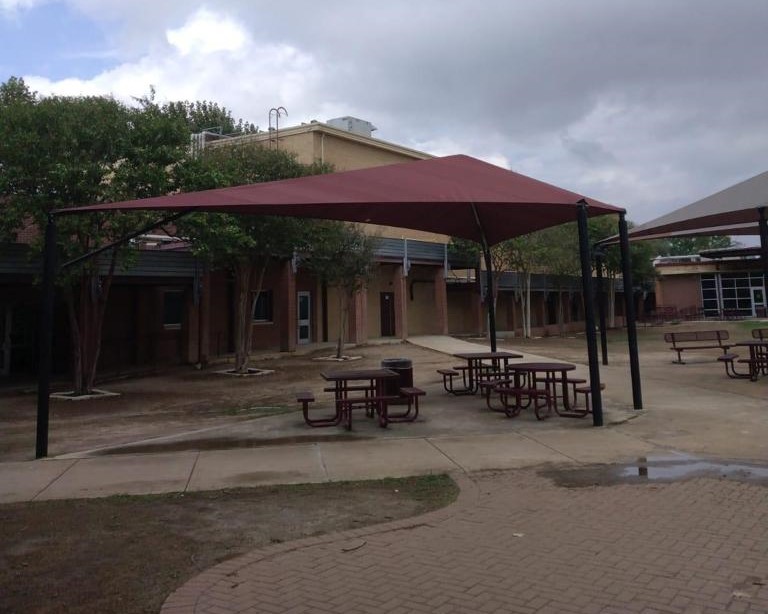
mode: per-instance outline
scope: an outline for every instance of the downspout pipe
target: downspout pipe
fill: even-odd
[[[587,203],[582,198],[577,205],[577,222],[579,238],[582,282],[585,310],[585,323],[588,352],[590,383],[592,402],[593,426],[603,426],[603,413],[602,400],[595,328],[594,303],[594,291],[592,281],[592,274],[588,228],[588,222]]]

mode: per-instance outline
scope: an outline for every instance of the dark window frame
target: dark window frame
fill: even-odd
[[[267,289],[260,292],[257,299],[252,302],[252,323],[269,324],[274,322],[274,306],[273,293],[271,289]]]
[[[185,302],[185,294],[184,290],[163,290],[162,320],[162,326],[164,330],[180,330],[183,326]],[[174,301],[169,301],[169,296],[175,296]]]

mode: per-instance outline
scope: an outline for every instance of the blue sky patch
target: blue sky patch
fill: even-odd
[[[115,59],[109,56],[109,46],[101,27],[82,14],[74,11],[66,4],[55,2],[26,10],[22,9],[13,14],[0,14],[0,82],[6,81],[8,77],[31,75],[57,80],[65,78],[89,78],[113,65]]]

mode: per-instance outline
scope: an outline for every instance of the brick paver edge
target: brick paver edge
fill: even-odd
[[[223,578],[234,574],[245,566],[290,552],[319,545],[324,545],[376,534],[412,528],[416,526],[435,525],[476,506],[478,502],[480,492],[477,484],[467,473],[457,471],[447,473],[459,487],[459,494],[454,502],[442,508],[416,516],[356,529],[345,530],[262,547],[218,564],[190,579],[168,596],[161,609],[161,614],[177,614],[181,612],[194,612],[200,596]]]

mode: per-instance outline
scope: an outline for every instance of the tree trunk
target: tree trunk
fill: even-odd
[[[340,315],[339,330],[336,351],[336,358],[341,359],[342,358],[348,320],[349,307],[352,299],[352,293],[349,293],[341,288],[339,288],[339,311]]]
[[[82,394],[83,386],[83,377],[82,358],[80,338],[80,333],[73,290],[71,286],[68,286],[65,291],[65,300],[67,307],[71,343],[72,363],[73,390],[74,394]]]
[[[258,262],[254,262],[250,260],[237,262],[234,267],[236,290],[235,339],[235,360],[234,371],[239,374],[248,374],[249,360],[252,347],[252,315],[254,307],[262,290],[263,282],[268,264],[268,259],[264,259]]]
[[[527,270],[524,274],[524,284],[523,297],[524,295],[523,304],[523,336],[526,340],[531,338],[531,274]]]
[[[112,254],[109,271],[103,280],[96,274],[90,281],[91,291],[87,294],[91,304],[90,310],[92,317],[92,321],[89,327],[89,334],[85,341],[84,364],[84,370],[85,386],[88,393],[92,392],[95,382],[103,335],[103,326],[109,294],[114,275],[117,259],[117,251],[112,249]]]
[[[616,324],[615,313],[615,276],[608,276],[609,291],[608,292],[608,316],[609,322],[608,326],[611,328],[615,328]]]

